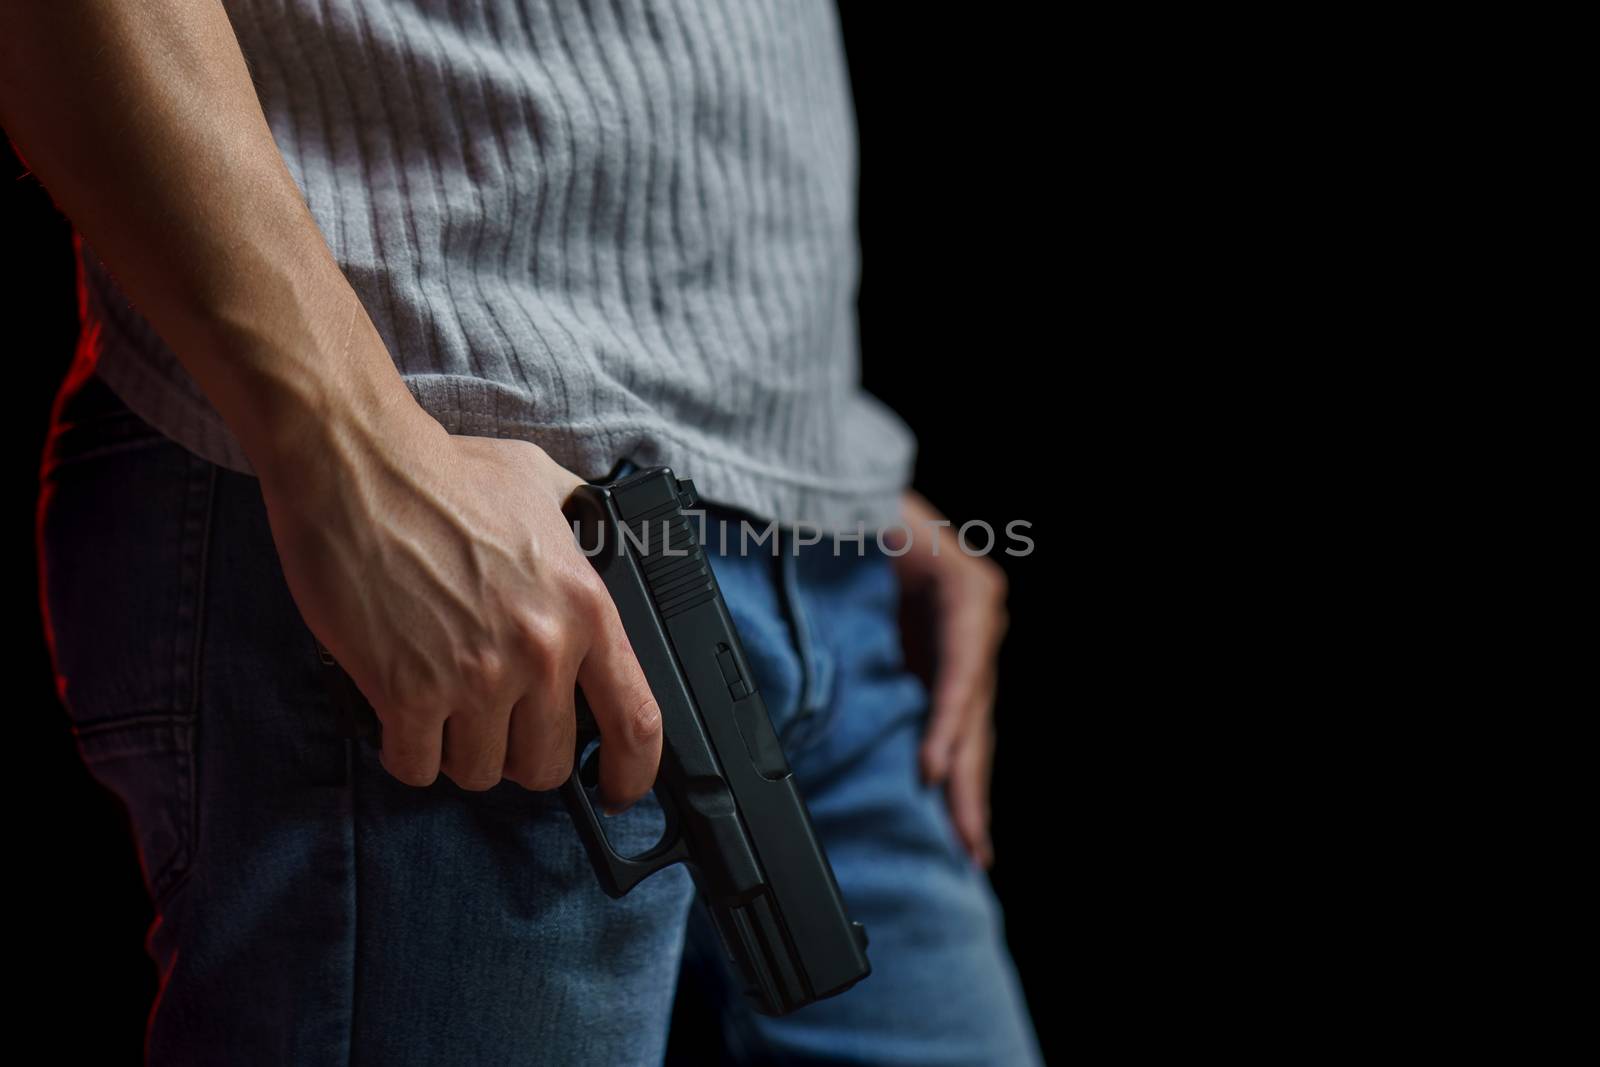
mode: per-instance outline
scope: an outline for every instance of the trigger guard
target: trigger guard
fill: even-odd
[[[597,787],[601,743],[584,759],[584,751],[591,742],[601,739],[598,725],[580,689],[576,695],[575,766],[561,792],[604,891],[618,899],[646,877],[666,867],[689,859],[688,843],[681,831],[681,818],[670,796],[658,788],[656,795],[664,814],[665,824],[661,838],[648,849],[634,856],[622,856],[612,845],[603,825],[603,820],[588,790]]]
[[[666,824],[659,840],[645,851],[633,856],[623,856],[615,850],[605,830],[601,817],[581,780],[582,771],[575,768],[575,773],[560,790],[604,892],[614,898],[620,898],[649,875],[690,858],[688,840],[681,830],[681,819],[675,805],[667,795],[657,790]]]

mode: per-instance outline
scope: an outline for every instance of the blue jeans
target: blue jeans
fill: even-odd
[[[868,927],[873,974],[850,991],[777,1020],[755,1014],[730,986],[717,943],[681,866],[653,875],[620,901],[604,896],[557,794],[507,784],[469,794],[442,777],[429,788],[406,787],[382,772],[370,737],[346,728],[316,646],[285,585],[257,480],[210,464],[158,434],[93,376],[65,390],[42,474],[39,529],[46,618],[59,688],[87,767],[127,805],[157,917],[146,942],[163,979],[146,1037],[150,1063],[455,1065],[661,1063],[680,967],[718,1008],[729,1057],[740,1062],[915,1064],[1034,1064],[1039,1056],[987,878],[964,857],[938,791],[921,785],[915,767],[928,697],[900,660],[895,573],[871,540],[836,557],[831,543],[738,555],[737,531],[712,564],[852,915]],[[618,847],[652,845],[663,823],[653,795],[608,825]]]

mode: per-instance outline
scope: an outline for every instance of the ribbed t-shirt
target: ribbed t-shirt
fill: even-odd
[[[451,433],[531,439],[579,476],[598,479],[625,457],[695,479],[703,497],[771,519],[837,529],[893,523],[916,449],[906,424],[860,387],[855,302],[859,274],[854,117],[836,10],[817,0],[224,0],[276,142],[310,209],[416,400]],[[131,305],[88,245],[80,243],[87,320],[97,341],[97,372],[137,414],[198,455],[235,471],[254,473],[236,439],[177,358]]]

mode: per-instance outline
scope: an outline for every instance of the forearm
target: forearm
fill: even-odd
[[[276,148],[227,16],[216,0],[26,0],[0,5],[0,120],[33,170],[215,405],[258,470],[273,465],[284,448],[332,422],[366,420],[406,391],[381,344],[349,342],[369,325]]]

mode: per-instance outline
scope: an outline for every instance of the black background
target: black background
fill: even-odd
[[[1003,654],[994,804],[996,863],[991,878],[1006,908],[1008,934],[1048,1059],[1057,1059],[1068,1017],[1059,992],[1065,970],[1072,843],[1061,738],[1066,667],[1063,552],[1067,457],[1066,342],[1066,164],[1056,85],[1044,42],[1021,40],[1015,28],[969,20],[905,22],[900,5],[844,5],[843,16],[861,140],[862,340],[864,384],[904,416],[919,435],[917,487],[953,520],[1032,521],[1033,555],[1020,559],[997,556],[1011,576],[1011,628]],[[68,225],[12,155],[0,155],[0,237],[11,280],[0,297],[0,346],[9,375],[12,447],[5,452],[5,518],[17,546],[8,573],[13,652],[12,762],[22,771],[12,822],[26,897],[13,907],[13,965],[22,979],[20,1027],[64,1003],[75,1025],[51,1036],[55,1049],[96,1062],[136,1062],[156,975],[141,945],[151,917],[121,807],[83,771],[55,695],[39,615],[33,532],[38,462],[52,397],[71,356],[76,324]]]

